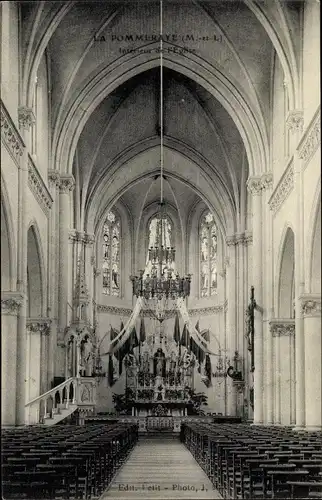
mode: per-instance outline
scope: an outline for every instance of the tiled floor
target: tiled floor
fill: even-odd
[[[126,462],[116,475],[108,490],[101,496],[100,500],[152,500],[156,499],[163,500],[177,499],[202,500],[213,500],[222,498],[217,490],[213,489],[212,484],[186,447],[178,439],[160,438],[146,438],[142,437],[139,441]]]

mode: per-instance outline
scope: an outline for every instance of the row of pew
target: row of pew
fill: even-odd
[[[280,498],[322,498],[322,433],[299,433],[288,428],[252,426],[245,424],[232,425],[228,424],[202,423],[190,423],[183,424],[181,430],[181,440],[190,451],[222,496],[227,499]]]
[[[98,498],[109,485],[112,479],[138,440],[138,426],[133,424],[119,423],[109,425],[105,423],[86,426],[68,426],[60,425],[48,427],[27,427],[2,430],[2,498],[24,500],[85,499]]]

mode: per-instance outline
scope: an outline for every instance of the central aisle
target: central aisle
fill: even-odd
[[[130,455],[127,461],[116,475],[109,488],[100,498],[100,500],[140,500],[169,499],[213,500],[222,498],[218,491],[214,489],[209,479],[183,444],[177,438],[161,437],[146,437],[140,438],[138,443]]]

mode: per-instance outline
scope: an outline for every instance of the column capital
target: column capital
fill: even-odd
[[[27,332],[32,333],[38,333],[41,335],[48,336],[50,333],[50,328],[51,320],[47,318],[27,318],[26,327],[27,325]]]
[[[1,310],[2,314],[17,315],[20,308],[22,304],[24,297],[23,295],[17,292],[6,292],[1,295]]]
[[[73,229],[73,230],[70,231],[69,236],[69,240],[78,242],[82,242],[88,245],[90,245],[94,243],[95,239],[94,235],[89,233],[84,232]]]
[[[60,185],[60,172],[57,170],[52,170],[52,169],[48,171],[48,177],[49,183],[51,183],[57,186],[58,188]]]
[[[273,184],[273,174],[270,172],[265,172],[261,177],[262,190],[268,190],[272,188]]]
[[[269,321],[270,329],[271,332],[273,337],[288,336],[294,336],[295,334],[295,320],[291,319],[274,319]]]
[[[74,189],[75,185],[75,180],[73,175],[61,175],[60,178],[60,183],[59,185],[60,191],[62,194],[66,194]]]
[[[263,187],[262,185],[262,181],[260,176],[252,176],[254,177],[250,177],[247,181],[247,188],[250,193],[254,196],[255,195],[260,195]]]
[[[231,235],[228,235],[226,238],[226,242],[227,246],[234,246],[236,243],[236,239],[235,234]]]
[[[304,119],[303,114],[303,110],[294,109],[289,111],[287,116],[286,119],[286,127],[294,133],[298,131],[298,132],[302,132],[303,130]]]
[[[306,294],[300,297],[302,315],[305,317],[321,317],[321,295],[315,294]]]
[[[34,124],[36,120],[35,115],[32,109],[33,108],[25,107],[27,106],[22,106],[18,108],[18,116],[19,126],[25,130],[29,130],[30,127]]]

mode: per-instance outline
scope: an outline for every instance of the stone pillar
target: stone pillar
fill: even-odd
[[[227,310],[226,338],[226,344],[227,354],[231,365],[236,349],[236,331],[237,327],[236,320],[236,258],[235,235],[227,237],[226,241],[228,248],[228,256],[226,260],[227,286],[228,312]],[[227,377],[226,381],[227,387],[227,415],[236,416],[236,401],[235,392],[231,378]]]
[[[4,292],[1,297],[1,335],[2,343],[1,366],[2,370],[1,383],[1,389],[2,415],[1,422],[3,426],[11,426],[15,425],[16,417],[16,401],[15,397],[16,385],[16,370],[15,361],[17,354],[17,317],[19,309],[23,300],[23,296],[15,292]]]
[[[59,312],[58,316],[59,322],[59,340],[63,341],[63,333],[68,321],[68,313],[67,309],[68,305],[68,281],[70,277],[68,261],[69,251],[70,210],[70,194],[75,184],[74,179],[72,175],[67,175],[65,176],[61,176],[60,181],[59,212],[59,305],[58,303]]]
[[[253,231],[253,239],[252,272],[254,289],[256,304],[254,324],[254,364],[255,368],[254,377],[254,424],[263,424],[263,332],[262,311],[263,311],[262,288],[263,273],[262,264],[262,182],[260,177],[253,177],[248,180],[247,185],[249,191],[252,195]]]
[[[322,391],[321,349],[321,296],[314,294],[302,295],[302,310],[304,321],[305,355],[305,429],[309,431],[322,430],[322,420],[321,409],[322,399],[321,395]]]
[[[294,364],[294,349],[295,321],[292,319],[274,319],[269,322],[271,335],[275,342],[275,399],[275,416],[274,420],[275,424],[289,425],[293,423],[294,415],[293,387],[294,379],[294,371],[292,371]]]
[[[301,297],[304,292],[305,281],[304,274],[304,263],[305,259],[304,250],[304,209],[303,186],[303,178],[302,165],[297,151],[294,155],[294,182],[296,205],[296,220],[295,245],[295,345],[296,391],[296,430],[303,430],[305,426],[305,353],[304,328]],[[303,112],[300,110],[290,110],[286,119],[286,126],[292,132],[291,145],[297,145],[302,135],[303,123]]]
[[[270,426],[273,422],[273,404],[274,400],[273,393],[273,340],[269,322],[273,315],[273,305],[274,301],[273,294],[274,272],[273,265],[273,241],[272,237],[273,231],[273,219],[269,204],[269,200],[272,192],[273,178],[271,173],[267,173],[261,176],[263,196],[263,261],[264,265],[263,272],[263,301],[265,305],[263,312],[263,336],[264,342],[263,351],[265,364],[264,367],[264,423]]]
[[[48,341],[48,350],[47,357],[48,361],[47,370],[47,380],[49,385],[53,382],[56,371],[55,362],[57,354],[57,329],[58,307],[58,281],[59,259],[59,229],[58,225],[59,219],[59,197],[60,175],[58,171],[52,170],[48,171],[49,188],[53,201],[52,209],[49,215],[48,226],[48,303],[49,307],[48,314],[51,319],[50,335]]]
[[[25,421],[26,387],[27,387],[26,376],[26,320],[27,316],[26,305],[27,279],[27,247],[26,194],[28,183],[28,156],[27,149],[25,147],[21,160],[18,177],[18,227],[17,250],[18,255],[17,260],[17,288],[23,295],[23,299],[18,313],[17,336],[16,378],[16,425],[24,425]],[[18,111],[19,125],[22,136],[27,146],[30,141],[30,128],[35,120],[35,116],[30,108],[22,107]]]

